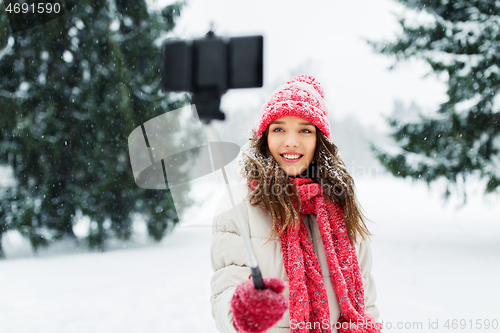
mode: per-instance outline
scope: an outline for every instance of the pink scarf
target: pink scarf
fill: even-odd
[[[331,323],[327,295],[318,259],[311,242],[305,225],[302,220],[299,229],[284,231],[280,237],[283,259],[289,281],[289,300],[291,324],[292,332],[331,332],[331,327],[335,326],[341,333],[353,332],[360,333],[377,333],[381,331],[379,326],[370,315],[365,312],[363,284],[355,248],[350,242],[347,233],[342,206],[326,196],[321,194],[321,188],[319,184],[308,178],[290,178],[298,190],[301,202],[301,214],[315,214],[317,219],[326,254],[328,265],[337,299],[340,305],[341,315],[337,323]]]

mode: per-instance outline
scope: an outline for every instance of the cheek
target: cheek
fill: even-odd
[[[269,138],[268,136],[268,146],[271,153],[272,154],[274,155],[277,154],[277,149],[279,144],[276,139],[270,136]]]
[[[274,139],[270,137],[268,138],[267,139],[267,146],[269,147],[269,151],[274,155],[276,151],[276,144],[275,140],[272,140]]]
[[[309,142],[308,147],[308,153],[310,156],[314,156],[315,151],[316,147],[316,140],[311,140],[311,142]]]

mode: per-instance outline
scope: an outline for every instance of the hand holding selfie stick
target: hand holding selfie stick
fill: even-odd
[[[244,220],[239,209],[236,207],[224,166],[220,166],[231,202],[233,212],[236,214],[236,222],[239,232],[242,237],[247,258],[251,271],[252,278],[256,289],[265,289],[263,281],[259,267],[251,245],[250,239],[247,228],[245,227]],[[220,146],[214,145],[211,148],[210,142],[219,142],[217,135],[213,128],[209,123],[204,126],[204,131],[206,135],[208,143],[209,151],[211,158],[214,156],[223,156],[224,153]],[[220,149],[215,154],[211,151],[214,149]]]

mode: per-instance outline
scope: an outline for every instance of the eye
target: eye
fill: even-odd
[[[281,128],[277,127],[272,131],[275,132],[283,131]]]
[[[300,132],[306,131],[303,133],[312,133],[310,130],[306,129],[302,129]]]

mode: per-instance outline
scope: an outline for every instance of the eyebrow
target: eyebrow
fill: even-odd
[[[285,124],[285,122],[283,121],[276,120],[271,123],[272,124]],[[300,122],[299,125],[308,125],[315,126],[312,123],[308,122]]]

